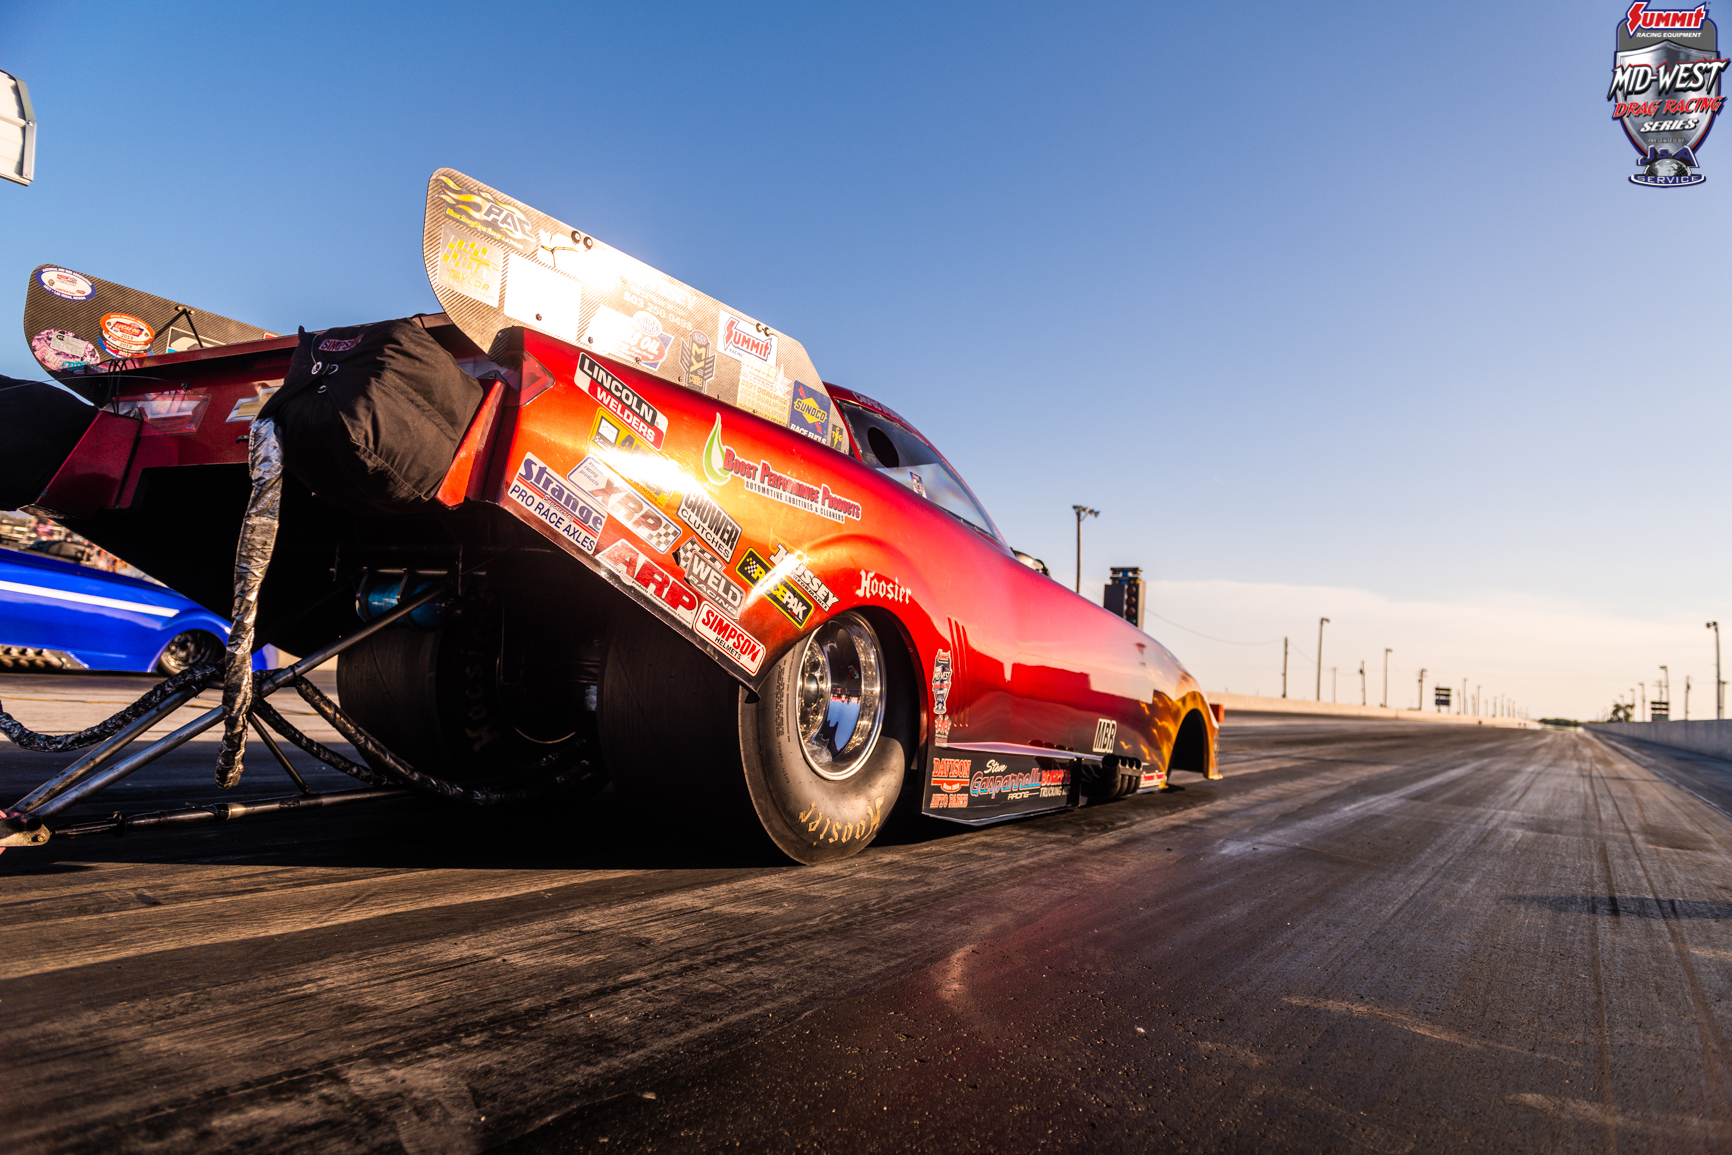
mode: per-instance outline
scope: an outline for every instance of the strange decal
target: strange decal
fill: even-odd
[[[678,540],[683,532],[678,524],[636,491],[617,473],[595,456],[588,456],[570,472],[568,479],[599,503],[653,549],[665,554]]]
[[[619,539],[598,555],[598,560],[615,572],[635,583],[689,627],[695,624],[700,600],[692,590],[645,556],[627,540]]]
[[[1719,58],[1716,25],[1707,16],[1707,4],[1680,10],[1662,10],[1637,0],[1616,25],[1613,76],[1605,98],[1614,104],[1613,114],[1637,154],[1638,173],[1628,176],[1630,182],[1651,188],[1683,187],[1704,183],[1706,176],[1694,171],[1700,165],[1697,155],[1726,99],[1721,93],[1722,76],[1730,61]]]
[[[725,560],[731,560],[739,544],[741,528],[712,498],[700,490],[692,490],[683,495],[677,515],[713,550]]]
[[[532,453],[526,453],[508,490],[508,497],[548,525],[583,552],[594,553],[602,530],[607,522],[608,514],[593,504],[587,496],[573,487]]]
[[[849,520],[860,520],[863,511],[860,503],[834,492],[824,483],[814,484],[791,474],[780,472],[765,458],[754,464],[739,456],[723,439],[721,418],[718,414],[703,453],[702,466],[706,479],[713,485],[721,486],[737,475],[747,491],[842,524]]]
[[[731,617],[738,618],[744,604],[746,592],[728,576],[724,563],[700,544],[696,538],[688,538],[676,553],[676,558],[688,581],[707,598]]]
[[[641,439],[657,450],[662,449],[669,420],[651,404],[586,353],[581,353],[578,367],[584,379],[576,382],[585,386],[590,395]]]
[[[730,619],[715,605],[705,601],[699,610],[694,628],[697,634],[710,642],[751,674],[756,674],[761,666],[765,652],[763,644]]]
[[[737,566],[735,571],[752,586],[752,596],[762,596],[786,615],[798,628],[803,629],[810,621],[816,605],[788,579],[776,575],[770,563],[766,561],[754,550],[748,548]]]

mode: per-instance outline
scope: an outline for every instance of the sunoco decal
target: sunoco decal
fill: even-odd
[[[766,651],[764,645],[727,617],[713,604],[706,602],[699,609],[694,626],[695,631],[720,649],[750,673],[757,674]]]
[[[749,462],[723,441],[721,419],[718,415],[705,447],[702,464],[706,479],[713,485],[725,485],[731,477],[739,477],[746,490],[839,523],[861,519],[862,509],[860,503],[831,491],[827,484],[814,484],[778,470],[762,457],[757,463]]]
[[[788,420],[788,427],[820,443],[826,442],[827,428],[831,418],[830,400],[825,394],[797,380],[793,382],[790,416]]]
[[[508,496],[586,553],[593,553],[608,515],[531,453],[526,453],[508,491]]]
[[[662,448],[669,420],[651,404],[586,353],[581,353],[579,360],[579,370],[587,379],[587,390],[601,405],[618,418],[639,437],[658,450]]]
[[[678,540],[682,532],[678,524],[636,491],[618,474],[596,457],[590,455],[569,473],[568,479],[600,504],[657,552],[666,553]]]
[[[1699,165],[1698,154],[1724,102],[1720,85],[1729,61],[1719,58],[1716,27],[1703,4],[1691,9],[1660,9],[1638,0],[1618,23],[1612,80],[1605,99],[1613,104],[1613,116],[1638,154],[1639,173],[1628,176],[1632,183],[1655,188],[1682,187],[1703,183],[1707,176],[1694,171]]]

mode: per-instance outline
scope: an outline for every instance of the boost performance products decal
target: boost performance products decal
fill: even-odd
[[[662,449],[669,420],[651,404],[586,353],[581,353],[579,360],[579,371],[588,379],[587,390],[602,406],[621,420],[636,434],[656,449]]]
[[[725,485],[731,477],[738,476],[747,491],[772,499],[838,523],[861,519],[861,504],[831,491],[827,484],[816,485],[775,469],[767,459],[760,458],[757,464],[746,461],[724,442],[720,415],[718,415],[704,450],[703,467],[706,479],[715,485]]]
[[[608,515],[532,454],[526,453],[508,491],[508,496],[586,553],[594,553]]]

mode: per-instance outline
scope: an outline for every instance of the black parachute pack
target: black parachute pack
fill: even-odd
[[[284,383],[260,411],[259,419],[273,418],[282,442],[284,467],[323,501],[360,514],[379,514],[413,509],[432,499],[482,398],[483,389],[413,317],[309,334],[303,328]]]
[[[97,415],[97,408],[64,389],[48,383],[0,376],[0,510],[9,510],[34,502],[69,456]]]

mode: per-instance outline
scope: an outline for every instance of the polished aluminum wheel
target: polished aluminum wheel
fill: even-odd
[[[876,743],[884,717],[883,660],[873,628],[859,613],[844,613],[821,626],[807,642],[801,663],[798,726],[804,756],[809,766],[821,777],[834,781],[848,778],[866,762]]]

